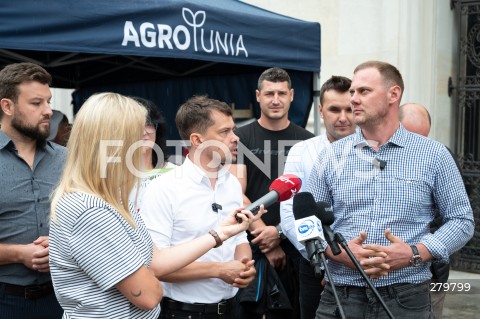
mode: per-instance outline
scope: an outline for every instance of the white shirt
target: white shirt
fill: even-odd
[[[298,143],[293,146],[290,150],[284,168],[284,174],[293,174],[299,177],[302,181],[302,185],[299,192],[304,192],[309,177],[313,167],[321,150],[330,145],[330,143],[326,135],[320,135]],[[299,242],[298,242],[295,229],[295,220],[292,209],[293,205],[293,198],[280,203],[281,228],[284,233],[291,242],[307,260],[308,260],[305,246]]]
[[[219,169],[215,190],[211,186],[210,181],[206,174],[187,157],[182,165],[160,176],[149,184],[144,195],[141,211],[142,216],[155,244],[160,248],[174,246],[189,241],[207,233],[209,230],[218,228],[221,221],[233,210],[242,207],[242,190],[238,179],[223,168]],[[177,283],[164,283],[164,295],[175,300],[188,303],[214,303],[234,297],[238,289],[217,278],[211,278]],[[224,242],[222,246],[212,249],[196,261],[221,262],[234,261],[234,255],[237,245],[248,242],[245,231]],[[214,202],[223,207],[216,212],[212,208]]]

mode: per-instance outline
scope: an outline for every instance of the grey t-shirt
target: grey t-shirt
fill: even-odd
[[[50,196],[59,180],[65,160],[66,150],[63,146],[48,142],[44,147],[37,148],[34,160],[33,172],[29,166],[19,155],[13,142],[4,132],[0,131],[0,244],[29,244],[41,236],[49,236]],[[0,282],[25,286],[44,283],[51,280],[50,273],[42,273],[29,269],[21,263],[0,265]]]

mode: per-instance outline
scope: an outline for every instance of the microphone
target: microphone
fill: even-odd
[[[373,165],[381,170],[384,170],[386,166],[387,162],[383,160],[376,158],[374,158],[372,164],[373,162]]]
[[[341,250],[338,243],[335,239],[335,235],[330,226],[334,221],[334,216],[332,206],[325,202],[318,202],[316,204],[318,208],[320,219],[323,229],[323,233],[325,237],[327,242],[331,249],[333,255],[337,255],[341,253]]]
[[[386,166],[387,162],[382,160],[379,160],[380,171],[381,170],[383,170]]]
[[[324,240],[324,236],[322,232],[322,226],[320,221],[316,215],[317,207],[313,195],[308,192],[300,192],[293,199],[293,214],[295,218],[295,227],[297,240],[305,246],[308,258],[314,269],[317,276],[321,275],[321,269],[320,267],[321,261],[318,254],[319,251],[323,251],[323,247],[321,245],[321,241]]]
[[[217,203],[213,203],[212,206],[212,210],[217,213],[218,213],[218,210],[222,210],[222,206],[221,205]]]
[[[257,214],[262,204],[267,207],[278,201],[279,202],[287,200],[297,194],[301,187],[302,183],[300,179],[296,175],[290,174],[285,174],[280,176],[272,182],[269,188],[269,193],[268,193],[246,207],[245,210],[251,211],[253,215]]]
[[[311,264],[314,268],[315,276],[320,278],[321,274],[321,268],[320,264],[323,263],[326,276],[331,283],[332,292],[334,296],[337,306],[338,316],[343,319],[346,317],[332,278],[325,255],[325,251],[320,241],[324,239],[322,231],[322,223],[317,217],[319,209],[323,213],[326,208],[317,204],[312,194],[308,192],[300,192],[293,199],[293,212],[295,219],[295,226],[298,241],[304,244]],[[333,211],[331,221],[333,222]]]

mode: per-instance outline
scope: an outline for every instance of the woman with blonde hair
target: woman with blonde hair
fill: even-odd
[[[233,210],[218,228],[185,244],[159,250],[153,243],[138,212],[128,205],[128,196],[138,179],[131,171],[141,163],[141,154],[130,147],[142,138],[147,113],[146,109],[133,99],[114,93],[101,93],[90,97],[77,114],[67,148],[67,161],[59,184],[53,196],[50,235],[50,268],[56,296],[64,311],[64,318],[157,318],[160,311],[159,303],[163,294],[162,286],[156,277],[171,273],[187,265],[228,238],[247,229],[264,211],[254,217],[249,211],[242,210],[238,215],[243,222],[238,223]]]

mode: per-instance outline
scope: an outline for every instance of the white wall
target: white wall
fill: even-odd
[[[450,10],[450,0],[303,0],[299,1],[285,0],[242,0],[242,1],[271,11],[303,20],[319,22],[321,26],[321,83],[333,75],[352,76],[354,68],[359,64],[368,60],[383,60],[396,66],[404,76],[405,88],[402,103],[413,102],[424,104],[430,111],[433,123],[430,137],[452,147],[454,140],[454,128],[453,107],[447,93],[448,77],[454,74],[456,43],[457,39],[454,33],[454,12]],[[258,32],[262,32],[260,23]]]
[[[52,109],[58,110],[65,114],[68,118],[70,123],[73,123],[73,109],[71,93],[75,90],[71,89],[65,89],[51,88],[52,96],[51,105]]]

